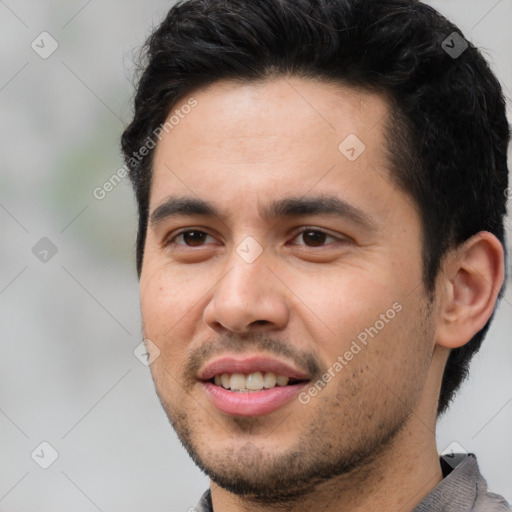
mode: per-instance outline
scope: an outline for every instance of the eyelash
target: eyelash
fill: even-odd
[[[202,230],[198,229],[187,229],[177,233],[171,237],[170,237],[165,240],[163,245],[166,247],[171,246],[176,246],[176,245],[193,249],[193,248],[198,247],[203,247],[203,245],[199,246],[190,246],[186,244],[178,244],[174,241],[180,236],[191,232],[204,234],[208,236],[213,236],[208,233]],[[299,231],[294,233],[292,240],[305,233],[309,232],[313,232],[319,234],[326,235],[327,238],[331,238],[335,240],[341,244],[344,240],[328,233],[325,231],[317,228],[311,227],[304,227]],[[293,244],[296,245],[302,245],[309,248],[319,248],[326,247],[332,244],[326,244],[319,246],[306,246],[306,244]]]

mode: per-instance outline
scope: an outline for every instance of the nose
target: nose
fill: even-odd
[[[205,308],[203,316],[204,321],[217,332],[228,331],[239,333],[259,331],[263,332],[283,329],[288,322],[289,310],[285,294],[287,289],[267,265],[264,253],[253,263],[247,263],[235,253],[230,262],[229,270],[215,287],[212,298]]]

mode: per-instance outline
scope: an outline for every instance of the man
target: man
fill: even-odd
[[[502,90],[481,55],[454,26],[429,7],[415,0],[191,0],[176,5],[150,38],[136,96],[134,119],[123,135],[122,146],[140,209],[137,254],[143,326],[156,390],[169,419],[193,460],[212,480],[196,509],[203,511],[306,510],[511,511],[504,498],[488,492],[474,455],[457,452],[440,459],[435,440],[436,419],[448,406],[486,332],[504,282],[504,217],[506,213],[508,127]]]

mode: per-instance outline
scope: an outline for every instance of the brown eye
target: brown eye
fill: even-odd
[[[165,244],[167,246],[175,245],[179,246],[192,247],[198,247],[202,246],[210,235],[208,233],[198,230],[187,230],[177,234],[173,237],[168,240]]]
[[[300,245],[308,247],[320,247],[330,245],[334,242],[342,242],[333,236],[326,233],[320,230],[308,228],[301,231],[295,235],[294,240],[298,240],[300,242],[293,245]]]
[[[308,241],[311,246],[318,246],[324,244],[327,237],[325,233],[317,231],[304,231],[301,235],[304,242],[308,245]]]
[[[183,239],[187,245],[195,246],[200,245],[203,243],[207,235],[206,233],[199,231],[189,231],[182,233]]]

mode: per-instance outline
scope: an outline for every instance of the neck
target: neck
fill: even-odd
[[[318,486],[308,496],[303,496],[296,502],[281,503],[274,505],[264,505],[246,500],[223,489],[212,482],[211,489],[213,508],[215,512],[276,512],[284,510],[298,512],[315,509],[328,512],[380,510],[384,511],[409,512],[442,480],[442,473],[435,441],[435,424],[426,424],[417,416],[413,415],[405,427],[381,453],[370,462],[355,469],[349,474],[336,477]]]

